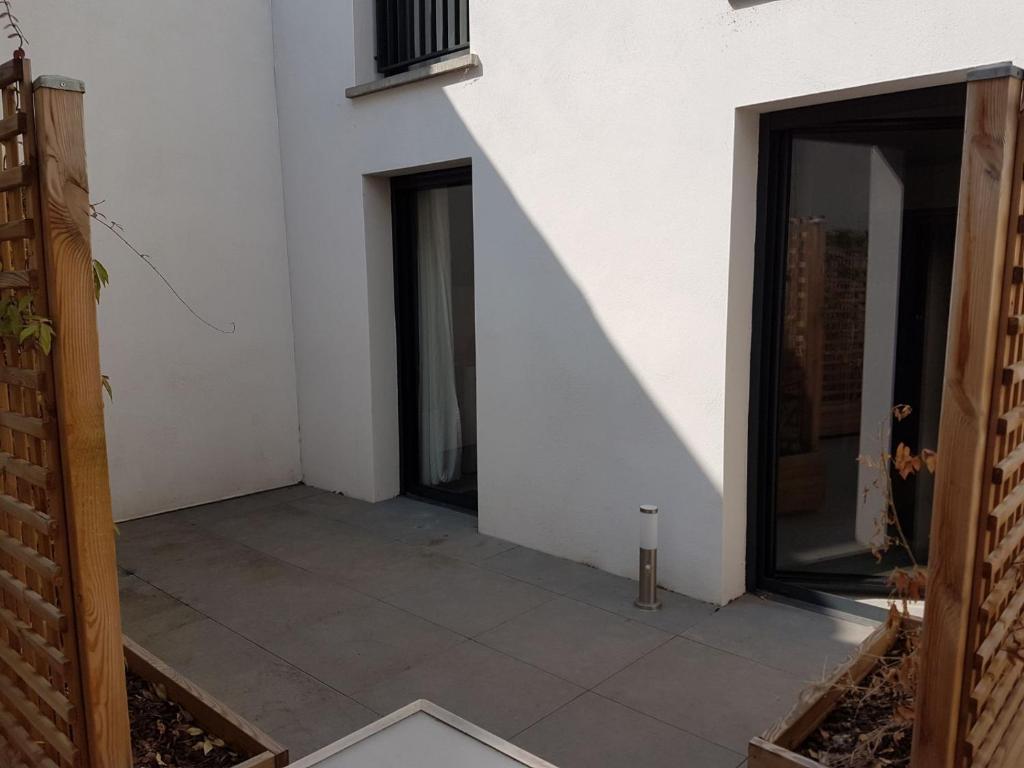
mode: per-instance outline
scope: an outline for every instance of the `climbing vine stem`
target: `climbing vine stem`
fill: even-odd
[[[25,54],[24,47],[28,42],[21,29],[19,20],[14,14],[12,9],[11,0],[0,0],[0,19],[4,20],[3,28],[7,33],[8,39],[17,40],[17,47],[14,53],[14,58],[23,58]]]
[[[197,312],[153,262],[151,257],[135,246],[125,235],[124,227],[98,210],[100,206],[106,201],[102,200],[95,203],[90,203],[89,215],[92,219],[112,233],[124,245],[147,265],[159,278],[177,300],[196,318],[210,328],[220,333],[229,334],[235,333],[236,327],[234,322],[229,323],[226,327],[219,326],[208,320]],[[104,266],[94,259],[93,267],[94,283],[98,299],[101,288],[109,282],[109,276]]]

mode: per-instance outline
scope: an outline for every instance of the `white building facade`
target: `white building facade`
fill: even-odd
[[[113,285],[101,304],[102,356],[116,393],[107,421],[118,516],[138,516],[298,481],[374,502],[409,490],[403,442],[401,290],[396,291],[395,179],[436,171],[467,174],[447,202],[471,216],[471,228],[445,234],[451,243],[470,232],[473,349],[457,383],[463,428],[470,421],[480,531],[621,575],[636,575],[638,504],[660,506],[660,581],[671,589],[722,604],[746,589],[757,486],[750,483],[752,378],[765,318],[758,285],[759,156],[767,112],[963,83],[970,69],[1024,58],[1024,42],[1010,1],[689,0],[685,3],[462,0],[459,44],[446,61],[453,71],[388,88],[379,67],[374,0],[33,1],[21,11],[36,68],[84,78],[92,187],[203,315],[238,329],[229,336],[198,326],[143,269],[94,232],[97,255],[112,267]],[[903,211],[912,195],[907,168],[885,151]],[[885,201],[884,177],[866,154],[866,196]],[[869,218],[876,245],[886,224],[878,203]],[[865,381],[877,379],[871,351],[864,351]],[[868,307],[884,301],[884,290],[869,288]]]

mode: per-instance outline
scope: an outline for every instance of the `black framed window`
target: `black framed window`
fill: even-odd
[[[469,0],[376,0],[375,12],[376,30],[376,59],[378,72],[387,75],[402,72],[422,63],[459,51],[469,49]]]
[[[938,428],[963,135],[965,86],[954,85],[766,114],[761,120],[750,421],[748,585],[806,598],[825,593],[867,595],[888,593],[884,574],[909,559],[891,549],[879,563],[873,553],[886,526],[877,524],[884,499],[877,485],[878,471],[861,460],[905,444],[916,450],[935,447]],[[918,562],[926,562],[931,508],[931,477],[924,473],[893,484],[897,510]],[[911,418],[893,421],[889,409],[901,402],[914,407]]]
[[[392,202],[399,393],[401,491],[473,512],[477,509],[475,290],[471,169],[467,166],[392,178]]]

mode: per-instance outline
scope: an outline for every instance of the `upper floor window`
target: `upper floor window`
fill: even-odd
[[[376,0],[376,59],[378,71],[386,76],[407,70],[416,65],[469,47],[469,0]]]

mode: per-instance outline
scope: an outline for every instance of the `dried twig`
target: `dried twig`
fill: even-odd
[[[878,766],[908,768],[913,726],[913,711],[916,686],[914,679],[907,679],[907,674],[916,675],[916,666],[913,661],[919,640],[918,630],[901,629],[892,649],[880,659],[871,675],[857,684],[850,679],[834,684],[843,693],[835,708],[826,720],[811,736],[801,751],[829,768],[874,768]]]
[[[0,0],[0,18],[5,20],[2,28],[7,31],[7,38],[16,40],[18,45],[13,54],[13,58],[24,58],[25,52],[23,47],[29,43],[26,37],[25,37],[21,28],[19,19],[15,16],[12,9],[11,0]]]
[[[143,261],[160,279],[180,303],[195,317],[207,326],[220,333],[229,334],[235,333],[236,325],[232,321],[227,328],[220,327],[203,317],[186,301],[170,281],[155,265],[149,255],[143,252],[127,239],[124,233],[124,226],[109,218],[99,210],[99,206],[103,204],[105,200],[90,204],[89,216],[112,233],[131,251]]]
[[[866,466],[877,470],[877,476],[872,484],[882,495],[882,506],[875,520],[875,537],[872,552],[878,563],[893,546],[903,552],[911,565],[909,569],[895,568],[890,572],[889,582],[893,589],[892,600],[901,602],[904,615],[908,613],[908,601],[922,599],[927,581],[927,570],[919,564],[903,528],[896,506],[893,488],[893,473],[899,474],[904,480],[924,469],[934,473],[937,457],[934,451],[926,449],[915,455],[902,441],[897,447],[895,454],[890,454],[887,449],[892,436],[891,418],[901,422],[913,412],[911,406],[901,404],[892,408],[890,416],[881,420],[878,434],[880,453],[877,457],[861,456],[857,460]],[[868,489],[864,488],[864,499],[868,500]]]
[[[928,449],[915,454],[904,443],[899,443],[894,454],[889,452],[892,434],[892,420],[901,421],[912,413],[910,406],[898,405],[881,421],[878,434],[880,447],[878,456],[858,456],[859,463],[878,472],[871,485],[880,492],[882,503],[876,521],[876,538],[871,551],[879,562],[894,547],[904,552],[910,568],[894,568],[889,575],[893,602],[889,618],[898,628],[896,642],[865,679],[856,684],[851,680],[836,684],[844,693],[826,721],[808,738],[800,750],[829,768],[863,768],[878,766],[904,768],[909,765],[918,674],[918,651],[920,630],[898,626],[909,612],[909,601],[923,596],[928,574],[916,558],[900,520],[893,491],[893,474],[905,479],[926,469],[930,472],[935,470],[936,454]],[[870,496],[867,487],[864,491],[865,502]],[[896,602],[902,603],[902,611],[897,609]]]

